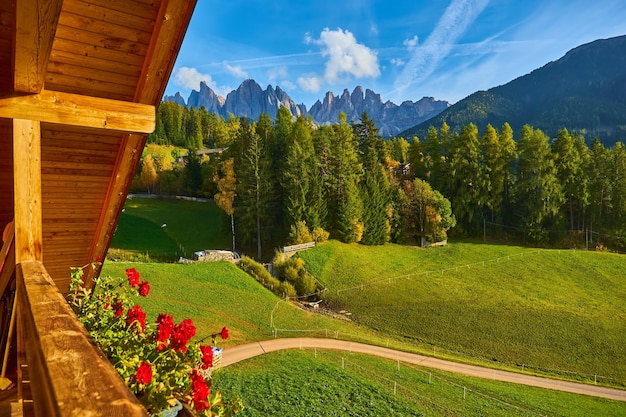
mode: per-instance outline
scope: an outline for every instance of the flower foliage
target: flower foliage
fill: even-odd
[[[84,268],[74,268],[72,273],[69,300],[71,306],[95,342],[109,359],[129,388],[150,413],[156,413],[174,406],[177,400],[187,404],[201,416],[231,416],[243,409],[240,397],[225,402],[219,390],[210,390],[213,382],[210,373],[213,363],[213,347],[191,341],[196,334],[196,327],[189,318],[175,324],[173,317],[164,313],[159,314],[155,323],[148,323],[145,311],[132,301],[148,295],[150,287],[147,281],[140,281],[140,273],[134,268],[126,269],[126,279],[108,277],[95,279],[93,289],[85,288],[82,278]],[[217,335],[226,340],[229,330],[225,327],[218,333],[211,335],[214,345]]]

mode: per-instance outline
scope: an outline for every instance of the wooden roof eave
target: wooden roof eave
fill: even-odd
[[[159,10],[155,29],[148,50],[147,58],[141,72],[140,82],[136,90],[134,101],[140,103],[146,103],[157,105],[163,95],[167,82],[172,71],[189,22],[197,0],[185,0],[183,1],[163,1]],[[106,199],[96,231],[89,260],[104,259],[109,247],[136,168],[147,137],[143,135],[130,134],[124,136],[114,169]],[[87,271],[86,278],[92,280],[100,271]]]

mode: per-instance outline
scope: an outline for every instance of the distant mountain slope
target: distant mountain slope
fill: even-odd
[[[348,121],[358,121],[364,110],[375,121],[383,136],[393,136],[408,128],[434,116],[449,107],[449,102],[436,100],[431,97],[425,97],[416,102],[406,101],[399,106],[390,101],[383,102],[380,95],[367,88],[364,93],[362,87],[357,86],[351,94],[345,89],[340,97],[327,92],[322,102],[318,100],[308,112],[305,104],[297,104],[279,87],[273,88],[270,84],[265,91],[253,80],[247,79],[236,90],[232,91],[224,98],[218,95],[202,81],[199,91],[193,89],[186,103],[180,93],[164,97],[164,101],[172,101],[179,104],[197,108],[204,107],[208,112],[218,114],[226,118],[231,113],[239,117],[246,117],[257,120],[261,113],[266,112],[274,119],[280,107],[288,107],[294,116],[310,115],[316,124],[337,123],[340,112],[346,112]]]
[[[481,132],[488,123],[500,128],[507,121],[517,133],[525,123],[540,129],[552,136],[563,127],[573,130],[586,129],[593,137],[598,136],[609,143],[626,136],[626,35],[614,38],[599,40],[574,48],[561,58],[512,81],[504,85],[474,93],[455,104],[433,118],[401,133],[403,137],[425,136],[429,126],[439,127],[444,120],[453,129],[474,122]]]

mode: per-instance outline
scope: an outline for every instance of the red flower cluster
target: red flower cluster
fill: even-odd
[[[202,354],[202,369],[206,370],[207,369],[213,366],[213,350],[211,346],[199,346],[200,350]]]
[[[179,325],[175,327],[172,337],[171,342],[171,347],[177,351],[177,352],[182,351],[183,353],[187,352],[187,344],[192,337],[196,334],[196,327],[190,319],[184,319]]]
[[[150,364],[144,361],[143,361],[138,368],[136,374],[136,378],[138,383],[142,384],[146,384],[146,385],[150,383],[152,379],[152,368]]]
[[[135,268],[127,268],[125,272],[129,282],[130,286],[134,288],[135,287],[140,284],[139,283],[140,277],[139,271],[138,273]]]
[[[156,350],[160,351],[166,348],[169,344],[169,340],[173,332],[175,327],[172,316],[161,312],[157,318],[157,343]]]
[[[140,327],[141,331],[145,331],[146,323],[146,315],[143,311],[139,305],[135,305],[135,306],[128,310],[127,315],[126,322],[130,328],[134,323],[138,323]]]
[[[210,406],[208,399],[210,392],[203,375],[201,375],[195,368],[192,372],[191,377],[194,394],[193,398],[194,402],[194,406],[196,410],[201,412]]]
[[[147,281],[143,281],[138,284],[139,285],[138,292],[140,296],[146,297],[148,294],[150,290],[150,287],[148,282]]]
[[[229,332],[227,328],[228,327],[223,327],[223,328],[220,333],[221,338],[224,340],[226,340],[229,336]]]

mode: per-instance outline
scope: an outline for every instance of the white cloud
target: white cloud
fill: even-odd
[[[390,63],[396,66],[401,66],[405,65],[405,61],[400,58],[392,58],[390,61]]]
[[[440,63],[451,51],[456,41],[470,26],[487,5],[490,0],[453,0],[450,4],[425,42],[414,49],[414,54],[394,84],[396,92],[406,90],[410,85],[419,83],[425,80],[430,76]]]
[[[224,63],[224,68],[232,75],[236,77],[243,78],[248,78],[248,73],[242,69],[240,65],[232,66],[226,63]]]
[[[287,78],[288,73],[287,68],[286,66],[282,66],[278,67],[274,67],[269,69],[267,73],[268,79],[272,82],[280,79],[284,79]]]
[[[357,78],[372,77],[379,77],[380,71],[376,52],[362,44],[359,44],[353,34],[347,30],[338,29],[334,31],[325,28],[321,33],[319,39],[315,40],[307,33],[304,40],[308,43],[313,43],[321,46],[321,55],[326,58],[324,79],[331,84],[341,81],[344,76],[353,76]]]
[[[299,77],[297,82],[301,89],[307,92],[314,93],[318,92],[321,88],[323,80],[319,77],[315,76],[311,76],[309,77]]]
[[[372,24],[370,28],[370,34],[374,35],[378,35],[379,33],[379,29],[377,25],[376,24]]]
[[[414,37],[409,39],[405,39],[403,42],[403,45],[405,45],[409,51],[413,51],[417,46],[418,42],[418,37],[416,34]]]
[[[297,86],[292,82],[288,80],[283,80],[282,82],[281,80],[280,86],[283,90],[288,91],[293,91],[295,90]]]
[[[174,84],[180,87],[191,89],[198,89],[203,80],[208,86],[214,90],[216,89],[216,83],[212,79],[211,75],[199,73],[196,68],[186,67],[180,67],[176,72],[174,80]]]

